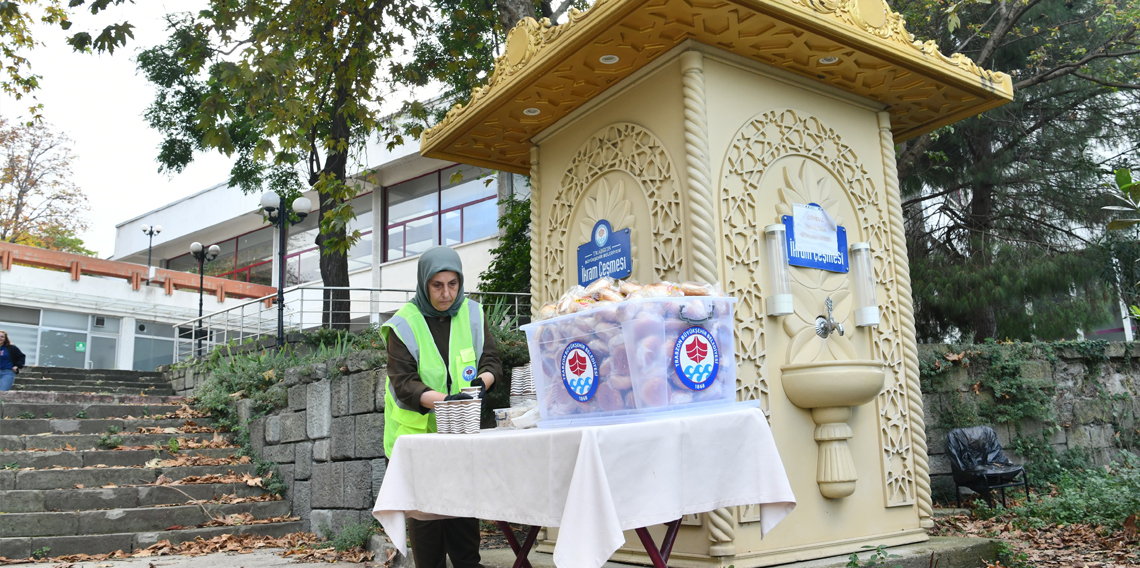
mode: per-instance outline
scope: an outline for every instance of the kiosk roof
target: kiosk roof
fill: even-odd
[[[441,123],[423,133],[420,152],[425,156],[520,173],[529,172],[531,138],[685,40],[693,40],[883,103],[890,113],[894,138],[897,143],[1012,101],[1013,85],[1008,75],[983,69],[961,54],[944,56],[933,41],[919,42],[905,28],[905,21],[881,0],[599,0],[586,12],[571,11],[567,23],[556,26],[526,18],[509,31],[504,48],[486,85],[473,90],[469,104],[453,106]]]

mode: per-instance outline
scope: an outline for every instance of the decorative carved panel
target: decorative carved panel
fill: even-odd
[[[765,356],[762,301],[766,273],[762,269],[763,244],[761,234],[764,226],[778,221],[778,214],[791,214],[789,202],[800,199],[825,204],[834,198],[826,188],[829,184],[852,205],[857,218],[845,221],[858,227],[848,238],[870,241],[874,257],[875,281],[880,288],[881,324],[872,330],[871,356],[889,366],[886,386],[878,398],[881,448],[887,507],[914,505],[915,499],[914,457],[911,453],[906,384],[902,374],[901,321],[897,293],[893,291],[896,271],[886,205],[854,150],[842,141],[839,134],[814,117],[786,109],[766,112],[751,119],[736,135],[724,162],[721,194],[722,206],[727,218],[724,240],[728,291],[737,296],[737,329],[738,378],[756,376],[755,384],[738,384],[742,398],[761,398],[767,410],[767,383],[763,374]],[[796,268],[792,270],[800,289],[814,287],[818,292],[810,297],[797,298],[797,309],[806,301],[816,302],[815,295],[831,293],[841,308],[835,315],[846,318],[850,309],[850,297],[844,296],[846,275],[839,275],[839,284],[827,273]],[[803,324],[800,315],[784,317],[786,330],[791,336],[789,358],[823,359],[850,356],[851,343],[833,346],[843,353],[809,352],[807,341],[796,343]],[[781,196],[775,212],[758,206],[765,174],[779,175]]]
[[[633,274],[643,280],[677,280],[681,272],[683,253],[681,185],[673,162],[661,141],[644,127],[628,123],[619,123],[604,128],[588,139],[574,156],[562,177],[559,192],[548,201],[544,199],[543,249],[542,258],[547,278],[542,284],[542,298],[555,300],[578,281],[574,273],[578,245],[588,241],[593,223],[602,218],[609,220],[614,230],[633,227],[634,259]]]

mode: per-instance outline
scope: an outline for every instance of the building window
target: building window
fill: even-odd
[[[266,226],[251,232],[216,243],[222,250],[218,258],[206,264],[204,271],[206,275],[265,285],[272,285],[274,268],[273,255],[275,232],[273,226]],[[286,287],[321,280],[319,265],[319,250],[315,243],[319,230],[320,214],[314,211],[301,222],[289,227],[286,261]],[[362,237],[349,251],[349,272],[371,266],[372,244],[372,199],[371,192],[354,198],[353,207],[357,218],[348,224],[349,233],[360,229]],[[167,263],[168,269],[197,274],[197,261],[188,253],[171,259]]]
[[[497,231],[497,184],[490,171],[474,167],[462,165],[447,168],[385,188],[385,247],[385,262],[424,253],[430,247],[440,244],[450,246],[495,235]]]

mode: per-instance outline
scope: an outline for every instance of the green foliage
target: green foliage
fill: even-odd
[[[38,28],[39,23],[70,31],[73,25],[69,11],[87,4],[87,0],[69,0],[66,4],[61,0],[12,0],[0,3],[0,57],[6,77],[0,79],[0,91],[18,100],[38,89],[41,77],[32,73],[28,52],[44,43],[38,38],[44,31]],[[75,32],[65,40],[77,51],[93,51],[113,53],[115,49],[124,45],[128,38],[133,38],[132,26],[127,21],[108,25],[93,38],[91,32]],[[112,6],[124,4],[127,0],[93,0],[87,8],[90,13],[96,15]],[[36,104],[30,109],[34,120],[41,118],[37,112],[43,105]]]
[[[42,559],[47,558],[50,552],[51,548],[49,547],[42,547],[37,549],[32,552],[32,557],[38,559]]]
[[[1012,549],[1006,541],[998,539],[998,550],[997,559],[1001,565],[1006,568],[1034,568],[1029,562],[1028,554],[1024,552],[1019,552]]]
[[[215,427],[224,430],[233,430],[242,425],[238,423],[236,401],[243,396],[253,401],[252,411],[254,415],[266,414],[287,404],[287,393],[283,387],[275,388],[280,380],[280,375],[284,370],[301,364],[301,359],[290,349],[235,354],[227,347],[215,350],[205,365],[206,379],[198,388],[195,406],[200,410],[209,412],[214,418]]]
[[[19,413],[16,417],[16,418],[21,419],[34,419],[35,417],[33,413],[28,411],[27,411]]]
[[[328,525],[322,525],[319,529],[322,535],[328,542],[324,543],[325,547],[334,548],[338,553],[358,548],[364,548],[372,535],[379,533],[379,525],[373,520],[345,526],[339,534],[334,534]]]
[[[10,470],[15,470],[19,469],[19,465],[18,462],[10,462],[12,463],[3,464],[1,469]]]
[[[180,450],[180,445],[178,441],[175,437],[171,437],[168,442],[166,446],[167,450],[170,454],[177,454]]]
[[[361,235],[347,226],[355,216],[351,201],[364,184],[349,176],[348,167],[373,136],[388,137],[389,131],[381,126],[382,89],[375,88],[383,76],[385,64],[398,54],[407,37],[416,37],[429,10],[410,0],[376,3],[362,0],[314,1],[284,4],[262,0],[210,0],[204,10],[168,19],[169,41],[139,54],[138,67],[156,87],[156,97],[144,115],[151,126],[164,134],[158,158],[163,170],[180,172],[192,161],[196,152],[215,151],[235,158],[229,182],[248,193],[275,192],[288,204],[302,192],[302,181],[318,192],[320,211],[319,245],[325,286],[348,286],[347,250]]]
[[[953,338],[979,343],[985,339],[1010,339],[1022,341],[1054,340],[1075,336],[1078,329],[1092,329],[1110,321],[1117,302],[1112,286],[1107,285],[1102,272],[1108,262],[1105,250],[1098,248],[1075,251],[1040,251],[1030,248],[1010,245],[996,247],[982,259],[953,261],[917,246],[910,256],[916,306],[916,326],[921,340],[935,342]],[[979,317],[987,320],[985,325],[979,324]]]
[[[107,434],[103,434],[97,442],[98,447],[103,449],[112,450],[122,445],[123,441],[123,437]]]
[[[43,417],[49,419],[53,417],[51,412],[45,412]]]
[[[897,555],[888,553],[885,545],[880,545],[876,547],[866,545],[861,548],[874,550],[867,560],[860,562],[859,558],[857,553],[853,553],[849,556],[846,568],[867,568],[884,567],[888,566],[887,561],[888,558],[898,558]],[[890,568],[900,568],[897,564]]]
[[[900,144],[897,158],[915,300],[917,332],[921,339],[977,341],[987,338],[1059,339],[1104,322],[1114,304],[1114,279],[1103,279],[1109,256],[1098,250],[1108,218],[1102,207],[1116,200],[1104,181],[1140,148],[1140,122],[1135,120],[1135,105],[1140,99],[1140,61],[1133,53],[1140,8],[1134,0],[1046,0],[1016,4],[950,0],[900,0],[891,6],[905,17],[909,31],[921,40],[935,40],[944,53],[961,53],[983,67],[1008,72],[1017,96],[1013,102]]]
[[[493,292],[530,293],[530,255],[531,245],[530,222],[530,200],[511,195],[499,202],[505,211],[498,222],[502,235],[497,246],[491,250],[492,259],[488,267],[480,276],[482,291]],[[526,306],[529,314],[529,302]]]
[[[85,410],[79,410],[81,411],[77,412],[76,417],[78,419],[85,419],[87,418],[87,414]]]
[[[1055,524],[1083,523],[1118,530],[1128,516],[1140,511],[1140,458],[1129,452],[1121,452],[1119,460],[1106,467],[1067,470],[1061,472],[1055,485],[1055,492],[1029,500],[1020,506],[1003,509],[999,506],[992,508],[981,506],[974,511],[976,515],[986,518],[1008,515],[1012,516],[1016,525],[1029,528]]]
[[[1058,454],[1055,448],[1043,440],[1036,440],[1025,437],[1016,437],[1007,449],[1011,452],[1022,457],[1027,461],[1024,465],[1030,485],[1037,489],[1046,489],[1050,484],[1059,484],[1068,472],[1089,469],[1091,461],[1088,449],[1076,447],[1066,449],[1063,453]]]
[[[112,435],[117,434],[121,431],[119,427],[114,425],[111,425],[107,427],[107,433]]]
[[[263,478],[262,486],[267,493],[278,496],[283,496],[288,489],[288,485],[281,476],[278,468],[278,464],[258,458],[254,459],[256,467],[256,475]],[[246,437],[246,443],[248,443],[248,434]]]

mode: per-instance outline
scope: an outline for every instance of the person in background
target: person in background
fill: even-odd
[[[15,375],[24,366],[26,357],[19,348],[11,344],[7,332],[0,329],[0,392],[11,390],[14,383]]]
[[[418,261],[416,296],[382,326],[380,331],[388,347],[388,375],[385,386],[384,441],[385,455],[391,457],[398,436],[437,432],[434,410],[436,402],[472,398],[459,389],[477,385],[489,390],[502,379],[503,372],[496,345],[479,303],[464,297],[462,266],[458,254],[447,247],[437,246],[426,251]],[[426,521],[408,518],[407,523],[412,553],[417,568],[445,568],[447,556],[455,568],[481,568],[479,520],[472,518],[450,518]],[[456,483],[466,483],[464,473],[456,471]],[[440,462],[439,467],[446,468],[448,464]]]

